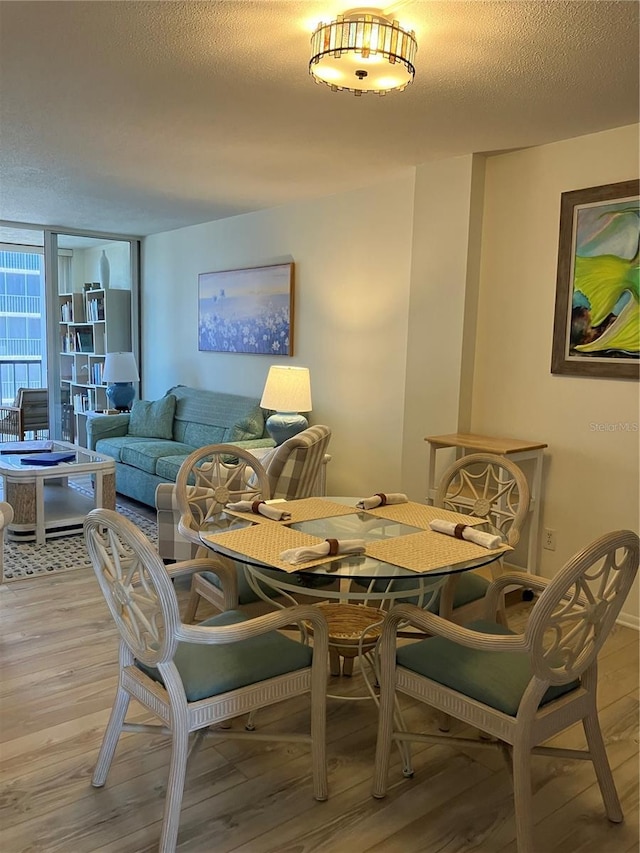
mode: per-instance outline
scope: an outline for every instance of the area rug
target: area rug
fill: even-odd
[[[82,533],[73,535],[49,539],[44,546],[33,543],[14,543],[5,539],[4,562],[4,582],[8,582],[46,576],[78,569],[92,570]],[[116,503],[116,510],[135,524],[153,543],[157,545],[157,524],[129,507]]]

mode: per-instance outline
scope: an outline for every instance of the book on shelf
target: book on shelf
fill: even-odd
[[[102,376],[104,368],[104,362],[97,362],[92,365],[92,384],[97,385],[103,385]]]
[[[89,353],[93,352],[93,335],[91,330],[76,330],[76,351],[83,353]]]
[[[76,340],[75,336],[71,333],[67,333],[62,336],[61,342],[62,346],[62,353],[70,353],[75,352],[75,346]]]
[[[79,393],[74,395],[73,399],[73,403],[74,413],[79,414],[83,413],[89,409],[89,404],[88,395]]]
[[[93,322],[105,320],[104,299],[100,297],[101,298],[89,299],[87,302],[87,319]]]

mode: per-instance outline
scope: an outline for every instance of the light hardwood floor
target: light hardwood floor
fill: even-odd
[[[78,571],[0,586],[2,673],[0,692],[0,850],[4,853],[140,853],[157,849],[169,758],[167,738],[123,734],[105,788],[92,789],[90,778],[115,691],[117,642],[115,631],[92,573]],[[510,776],[499,754],[436,745],[415,747],[415,778],[402,778],[396,752],[393,757],[390,792],[384,801],[370,797],[377,715],[373,703],[330,700],[328,721],[329,801],[320,804],[312,799],[309,754],[302,745],[238,741],[206,742],[190,763],[181,818],[178,850],[193,853],[400,853],[515,852]],[[638,842],[638,634],[620,626],[612,634],[601,657],[599,707],[608,753],[627,820],[616,826],[607,821],[590,763],[536,757],[534,767],[536,842],[541,853],[637,853]],[[306,698],[264,710],[257,718],[258,728],[275,728],[283,715],[305,722]],[[582,731],[575,727],[564,735],[564,741],[581,747]],[[338,686],[349,691],[359,690],[357,677]],[[407,703],[409,720],[425,711]],[[132,710],[139,720],[145,716],[139,707]]]

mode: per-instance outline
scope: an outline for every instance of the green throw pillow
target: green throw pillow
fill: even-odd
[[[173,440],[173,423],[177,398],[173,395],[168,395],[154,402],[142,400],[134,401],[130,414],[128,432],[130,436]]]

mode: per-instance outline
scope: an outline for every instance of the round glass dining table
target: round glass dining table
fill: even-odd
[[[330,561],[307,567],[299,565],[289,572],[253,555],[225,546],[223,533],[249,527],[255,523],[250,515],[243,517],[222,511],[201,528],[200,537],[202,544],[224,558],[237,561],[244,569],[248,584],[258,596],[273,604],[273,589],[295,600],[295,594],[342,601],[377,602],[384,601],[388,606],[395,601],[411,599],[420,606],[427,606],[432,596],[448,579],[467,571],[490,564],[502,556],[502,552],[489,551],[478,553],[472,558],[454,560],[422,572],[365,555],[339,555]],[[355,512],[286,524],[291,528],[322,539],[361,539],[368,543],[424,532],[423,529],[375,515],[355,508],[359,499],[351,497],[328,497],[327,501],[353,507]],[[485,524],[476,528],[494,533],[495,529]]]

